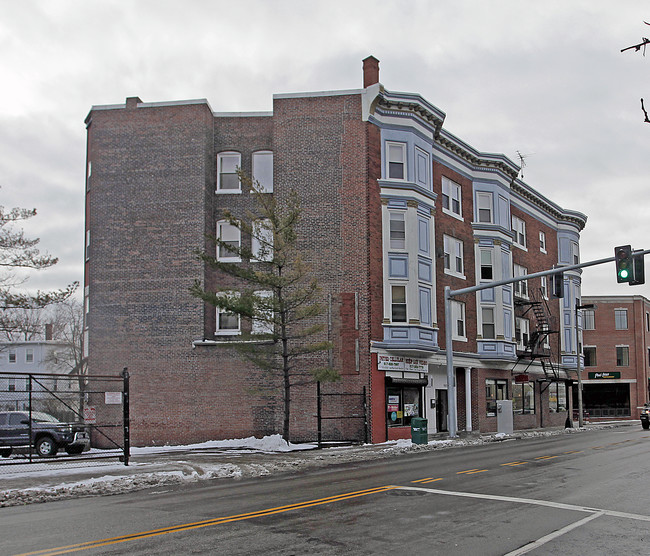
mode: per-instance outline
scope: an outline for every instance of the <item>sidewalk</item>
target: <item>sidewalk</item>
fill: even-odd
[[[287,444],[277,435],[263,439],[248,439],[206,443],[192,446],[151,448],[132,448],[129,466],[113,461],[98,460],[86,462],[82,468],[72,461],[65,465],[56,460],[40,462],[34,465],[22,465],[0,470],[0,507],[19,505],[71,498],[126,493],[147,488],[217,479],[239,479],[287,473],[339,464],[380,459],[408,452],[429,451],[526,438],[581,433],[596,429],[638,425],[638,420],[588,424],[582,429],[542,429],[516,432],[510,435],[496,434],[485,435],[471,434],[460,438],[431,440],[427,445],[415,445],[409,440],[394,441],[380,444],[318,449],[312,444]]]

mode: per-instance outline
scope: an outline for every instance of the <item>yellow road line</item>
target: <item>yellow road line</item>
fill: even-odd
[[[529,462],[523,461],[514,461],[516,462],[503,463],[502,466],[515,466],[522,465],[527,463]]]
[[[432,479],[431,477],[427,477],[429,478],[425,478],[411,481],[413,483],[418,483],[428,481]]]
[[[432,478],[427,480],[421,481],[421,484],[430,483],[443,480],[442,478]]]
[[[537,460],[544,460],[553,459],[559,457],[556,455],[549,455],[545,456],[541,456],[534,458]]]
[[[388,485],[365,490],[352,492],[330,497],[319,499],[247,513],[217,518],[131,534],[112,538],[100,539],[94,541],[19,554],[15,556],[54,556],[130,541],[148,538],[161,535],[227,523],[272,515],[349,499],[384,492],[398,487]]]
[[[481,473],[487,471],[487,469],[469,469],[471,470],[460,471],[462,472],[457,472],[457,474],[472,474]]]

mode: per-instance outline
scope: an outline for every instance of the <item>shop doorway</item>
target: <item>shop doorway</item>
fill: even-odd
[[[439,432],[448,432],[448,421],[447,390],[436,389],[436,430]]]

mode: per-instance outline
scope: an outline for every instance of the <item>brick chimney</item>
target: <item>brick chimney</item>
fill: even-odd
[[[53,324],[47,323],[49,324],[45,324],[45,341],[49,341],[53,339]]]
[[[379,83],[379,61],[372,55],[363,60],[363,87],[366,88],[372,85]]]

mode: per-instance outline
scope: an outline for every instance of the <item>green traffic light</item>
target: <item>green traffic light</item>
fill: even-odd
[[[626,279],[628,277],[629,273],[626,269],[622,269],[619,273],[619,275],[622,279]]]

